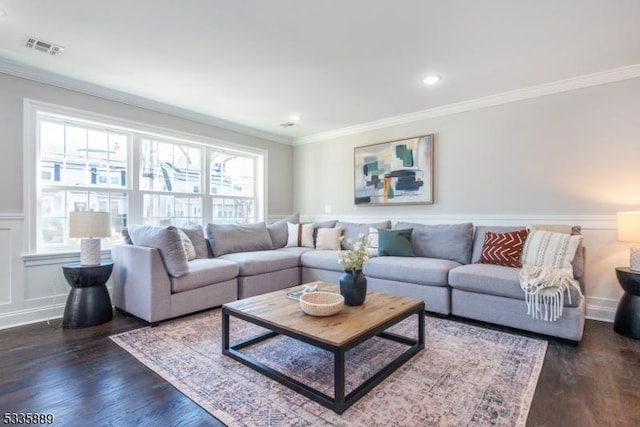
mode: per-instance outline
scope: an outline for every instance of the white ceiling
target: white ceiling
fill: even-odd
[[[280,141],[304,141],[320,134],[513,91],[640,64],[640,0],[331,0],[313,1],[291,0],[91,0],[0,0],[6,15],[0,18],[0,57],[6,70],[15,66],[76,83],[86,91],[99,92],[106,88],[165,104],[235,126],[244,126]],[[23,47],[28,35],[66,47],[63,53],[55,57]],[[294,111],[305,116],[295,127],[280,127]],[[442,76],[441,83],[427,87],[421,80],[433,72]]]

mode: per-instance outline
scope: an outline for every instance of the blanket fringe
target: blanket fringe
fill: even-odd
[[[555,321],[561,317],[563,313],[565,290],[568,296],[568,302],[571,303],[571,297],[570,288],[574,287],[580,295],[581,293],[578,283],[573,277],[572,272],[530,265],[523,265],[520,274],[520,283],[522,288],[525,293],[525,301],[527,305],[527,314],[534,318],[550,322]]]

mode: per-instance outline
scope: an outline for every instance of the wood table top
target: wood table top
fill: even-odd
[[[342,346],[354,339],[382,325],[390,320],[416,309],[424,301],[415,299],[375,292],[368,292],[365,302],[362,306],[344,306],[338,314],[325,317],[316,317],[307,315],[301,310],[299,301],[288,298],[286,294],[294,290],[302,289],[303,285],[290,288],[227,303],[222,306],[232,312],[236,312],[292,332],[335,346]],[[339,292],[338,286],[324,282],[316,281],[305,285],[318,285],[318,291]]]

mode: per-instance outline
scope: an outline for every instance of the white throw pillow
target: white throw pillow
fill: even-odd
[[[379,233],[377,228],[370,227],[369,232],[367,238],[367,252],[370,257],[374,257],[378,256],[379,237]]]
[[[314,224],[311,223],[307,224],[294,224],[287,222],[288,232],[288,238],[287,242],[286,247],[305,247],[314,248],[314,237],[313,239]]]
[[[529,232],[524,244],[521,257],[522,264],[525,264],[563,270],[573,274],[573,268],[571,263],[575,256],[578,247],[582,240],[582,236],[542,230],[531,229]]]
[[[340,238],[342,234],[342,229],[340,226],[335,228],[319,228],[317,231],[316,245],[316,249],[321,250],[340,250],[341,248]]]
[[[187,255],[187,260],[190,261],[196,258],[196,253],[195,248],[191,240],[188,236],[182,229],[178,229],[185,251]]]

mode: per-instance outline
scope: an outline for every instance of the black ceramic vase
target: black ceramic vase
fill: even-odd
[[[345,299],[345,304],[349,306],[355,306],[362,305],[365,301],[367,290],[367,278],[363,275],[361,270],[354,270],[352,271],[345,271],[339,280],[340,286],[340,293]]]

